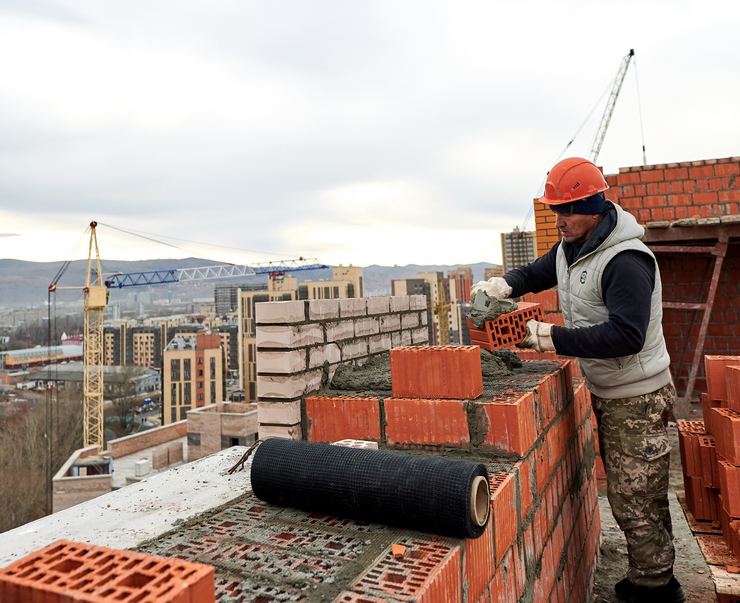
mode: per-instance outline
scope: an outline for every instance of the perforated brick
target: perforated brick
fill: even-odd
[[[68,601],[98,603],[129,601],[140,603],[211,603],[215,601],[214,568],[205,564],[188,562],[63,540],[60,540],[0,570],[0,584],[4,589],[3,603],[25,603],[31,601]]]
[[[526,335],[526,321],[533,319],[539,321],[544,320],[540,304],[519,302],[517,310],[502,315],[494,320],[485,322],[484,327],[480,329],[475,327],[469,317],[467,320],[472,343],[490,351],[520,343]]]

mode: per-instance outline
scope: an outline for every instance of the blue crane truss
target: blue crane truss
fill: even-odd
[[[204,280],[264,274],[282,275],[288,272],[321,269],[328,267],[314,258],[310,259],[299,258],[301,259],[278,262],[270,262],[247,265],[239,265],[229,264],[192,268],[184,268],[134,273],[121,273],[106,275],[105,284],[107,288],[115,288],[183,282],[197,280]]]

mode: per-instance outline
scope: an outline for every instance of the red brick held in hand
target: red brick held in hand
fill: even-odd
[[[501,315],[497,319],[485,322],[483,328],[479,329],[474,326],[469,318],[467,320],[472,343],[490,351],[514,345],[521,342],[526,337],[526,322],[532,319],[543,322],[543,316],[541,306],[533,303],[519,302],[517,310]]]

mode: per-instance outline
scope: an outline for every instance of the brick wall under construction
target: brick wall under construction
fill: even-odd
[[[450,602],[587,601],[590,594],[600,535],[595,468],[596,449],[589,395],[582,381],[573,379],[574,364],[570,360],[524,361],[521,372],[493,382],[484,382],[483,392],[464,390],[468,383],[449,379],[450,391],[424,396],[407,384],[416,395],[380,394],[317,391],[321,373],[306,377],[312,371],[311,352],[313,345],[326,351],[328,330],[344,332],[343,349],[371,352],[369,337],[378,337],[364,328],[372,300],[366,299],[364,314],[361,300],[354,300],[356,315],[343,317],[355,328],[336,325],[337,314],[324,319],[309,318],[309,308],[290,302],[263,303],[258,319],[258,354],[270,353],[258,365],[258,378],[279,376],[286,398],[277,399],[272,382],[260,389],[260,437],[291,437],[326,443],[350,439],[371,440],[381,448],[479,458],[489,467],[492,516],[484,535],[477,539],[446,539],[425,533],[398,540],[410,549],[405,558],[395,559],[389,545],[358,575],[345,582],[333,601],[338,603],[411,600]],[[414,337],[413,332],[387,339],[397,358],[392,357],[392,376],[403,374],[406,381],[424,362],[422,356],[429,353],[448,354],[457,363],[455,373],[464,374],[460,364],[473,363],[471,370],[480,372],[480,352],[476,346],[410,346]],[[424,316],[424,306],[412,297],[403,301],[390,298],[388,311],[379,314],[397,326],[417,324],[412,315]],[[280,333],[296,343],[294,355],[274,347]],[[322,541],[320,521],[313,521],[311,540]],[[275,369],[277,360],[294,363],[279,374]],[[261,525],[269,524],[269,504],[259,519]],[[300,556],[310,552],[291,549],[290,554]],[[439,386],[440,379],[425,378]],[[342,360],[334,354],[335,365]]]

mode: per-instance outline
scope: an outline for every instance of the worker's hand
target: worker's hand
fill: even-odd
[[[471,297],[474,298],[477,291],[482,290],[486,292],[489,296],[498,299],[507,299],[512,291],[512,287],[501,277],[493,277],[487,281],[482,281],[475,284],[471,287]]]
[[[520,348],[529,348],[538,352],[551,351],[555,351],[555,347],[551,335],[554,324],[539,322],[532,319],[526,323],[527,329],[527,334],[523,341],[516,345]]]

